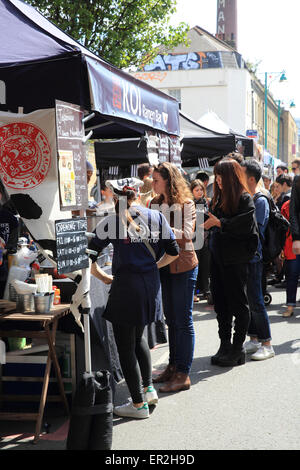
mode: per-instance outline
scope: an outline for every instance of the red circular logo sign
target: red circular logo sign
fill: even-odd
[[[51,161],[51,155],[50,146],[47,138],[42,130],[32,123],[21,122],[19,123],[11,123],[4,126],[0,127],[0,175],[5,185],[14,189],[31,189],[43,182],[48,172]]]

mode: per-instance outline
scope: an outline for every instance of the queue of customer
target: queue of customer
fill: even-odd
[[[161,383],[160,393],[171,393],[187,390],[191,387],[190,373],[194,357],[195,333],[193,322],[193,303],[211,294],[217,321],[220,347],[211,360],[212,365],[231,367],[244,364],[248,353],[253,360],[265,360],[275,356],[271,343],[271,330],[262,290],[263,274],[262,248],[265,230],[269,219],[268,188],[272,192],[271,178],[265,178],[266,189],[261,193],[262,170],[258,162],[231,155],[220,160],[214,167],[214,184],[210,199],[206,193],[208,179],[197,179],[189,185],[176,165],[166,162],[152,168],[145,164],[139,169],[140,180],[107,181],[106,185],[113,195],[116,211],[96,229],[97,238],[90,243],[98,254],[109,242],[114,244],[113,275],[108,277],[97,265],[93,257],[92,273],[101,280],[112,285],[104,317],[112,322],[123,372],[133,401],[115,409],[115,414],[124,417],[144,418],[149,417],[148,405],[157,403],[158,397],[153,384]],[[287,317],[292,315],[295,302],[295,286],[300,274],[300,232],[298,215],[300,211],[300,176],[295,178],[292,190],[293,202],[290,206],[292,180],[283,167],[278,169],[278,175],[275,182],[278,193],[276,200],[284,215],[292,221],[291,231],[287,236],[286,244],[293,245],[294,257],[288,265]],[[168,326],[169,360],[166,368],[158,375],[151,377],[151,360],[148,347],[143,336],[144,326],[161,318],[162,311]],[[102,241],[103,225],[109,222],[123,228],[124,239],[113,237]],[[201,232],[202,246],[196,246],[195,239]],[[121,316],[119,306],[121,301],[124,308]],[[127,202],[121,211],[121,203],[123,199]],[[156,239],[152,240],[154,222]],[[126,298],[131,308],[126,308]]]

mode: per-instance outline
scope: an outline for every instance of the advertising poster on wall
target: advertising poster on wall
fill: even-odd
[[[86,151],[83,142],[85,135],[84,126],[82,122],[84,115],[83,111],[79,106],[56,100],[56,118],[57,140],[58,158],[60,201],[61,210],[80,210],[85,209],[88,205],[88,194],[86,172]]]
[[[74,159],[73,152],[68,150],[59,150],[59,164],[60,186],[61,203],[63,207],[76,205],[75,179],[74,167],[73,163]]]

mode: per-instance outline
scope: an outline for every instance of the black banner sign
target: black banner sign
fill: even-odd
[[[159,161],[161,163],[169,161],[169,152],[170,154],[169,147],[169,140],[168,136],[163,134],[159,134],[159,145],[158,149]]]
[[[170,136],[170,162],[174,164],[179,168],[181,168],[182,161],[181,158],[181,150],[180,139],[176,136]]]

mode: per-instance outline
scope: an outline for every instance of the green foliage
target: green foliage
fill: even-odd
[[[248,69],[251,73],[256,74],[258,70],[259,66],[260,65],[262,61],[260,60],[254,63],[249,61],[246,61],[246,65]]]
[[[169,24],[171,15],[176,12],[176,0],[102,0],[98,1],[90,0],[54,0],[50,2],[46,0],[28,0],[26,1],[36,8],[46,17],[71,36],[96,54],[102,57],[118,67],[138,66],[151,60],[158,53],[158,48],[171,49],[181,43],[186,43],[187,24],[181,23],[175,27]]]

